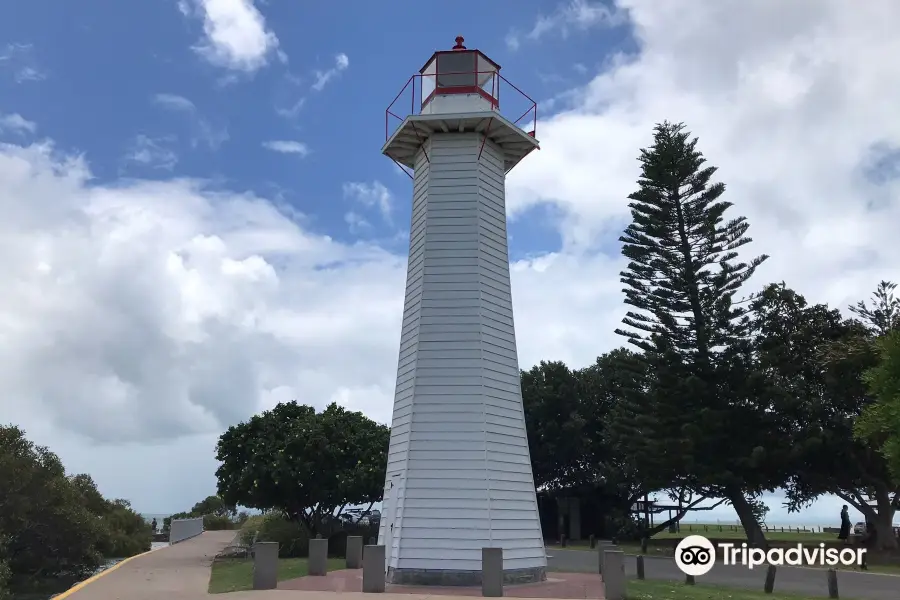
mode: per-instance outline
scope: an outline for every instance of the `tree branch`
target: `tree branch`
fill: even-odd
[[[372,501],[366,510],[362,512],[361,513],[358,517],[354,523],[354,524],[358,524],[361,520],[364,517],[368,515],[371,511],[376,501]]]
[[[866,515],[871,516],[872,512],[871,507],[869,507],[867,503],[859,501],[849,494],[842,491],[835,491],[835,495],[843,499],[856,509]],[[859,494],[854,492],[853,495],[857,498],[859,498]]]
[[[647,531],[645,536],[649,538],[662,531],[673,523],[679,522],[686,514],[692,510],[711,510],[717,507],[726,501],[726,499],[722,499],[710,507],[695,508],[696,505],[707,499],[704,495],[698,499],[693,501],[676,512],[675,516]]]

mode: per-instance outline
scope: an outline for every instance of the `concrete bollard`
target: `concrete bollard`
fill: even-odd
[[[604,571],[604,554],[606,550],[615,550],[618,548],[609,540],[600,540],[597,547],[598,549],[598,572],[602,575]]]
[[[596,545],[596,539],[595,537],[592,533],[589,537],[590,549],[595,549]]]
[[[259,590],[276,589],[277,585],[278,561],[278,553],[279,547],[277,542],[256,542],[253,547],[253,590]]]
[[[484,547],[482,550],[482,597],[503,597],[503,548],[498,548]]]
[[[641,580],[645,580],[645,571],[644,556],[638,555],[636,558],[636,567],[637,579]]]
[[[319,538],[309,540],[308,574],[311,576],[325,576],[327,573],[328,540]]]
[[[362,591],[365,593],[384,593],[386,580],[385,571],[385,565],[386,557],[384,545],[369,545],[365,547],[363,555],[363,580]]]
[[[764,593],[768,594],[772,594],[774,589],[777,567],[774,565],[768,565],[764,586]]]
[[[828,597],[831,599],[835,599],[839,598],[839,592],[838,587],[837,574],[835,569],[829,569],[827,572],[827,579]]]
[[[346,546],[346,569],[358,569],[362,568],[363,540],[362,536],[348,536]]]
[[[604,569],[603,580],[605,596],[605,600],[624,600],[626,596],[626,583],[624,567],[624,552],[620,550],[612,550],[608,549],[604,551],[603,565]]]

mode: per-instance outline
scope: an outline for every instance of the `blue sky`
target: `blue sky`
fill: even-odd
[[[749,284],[751,290],[782,279],[812,301],[842,307],[868,296],[880,279],[898,280],[900,188],[893,159],[900,144],[900,63],[883,59],[900,53],[893,24],[900,20],[900,4],[886,0],[851,6],[840,0],[819,0],[780,6],[734,0],[706,3],[689,0],[518,0],[444,3],[308,2],[281,0],[33,0],[0,4],[0,277],[8,282],[0,306],[0,420],[21,423],[32,438],[57,450],[71,470],[91,472],[107,495],[131,498],[144,512],[182,511],[214,489],[213,446],[223,428],[281,400],[295,399],[321,407],[335,401],[387,423],[394,392],[410,202],[410,182],[381,152],[386,107],[435,50],[449,50],[458,34],[501,65],[503,75],[537,101],[540,149],[514,170],[506,183],[519,364],[558,359],[578,368],[623,343],[613,332],[624,314],[618,236],[629,217],[626,198],[636,185],[638,149],[649,144],[653,124],[664,119],[686,122],[727,187],[728,200],[751,222],[752,252],[772,255]],[[786,515],[773,497],[771,521],[833,521],[841,502],[829,498],[798,517]],[[172,487],[161,488],[133,465],[166,466]],[[506,88],[501,93],[503,112],[515,120],[526,107]],[[728,508],[709,517],[733,519]],[[396,107],[404,117],[409,94]]]
[[[257,57],[254,68],[222,69],[197,48],[211,44],[204,36],[204,21],[193,1],[180,4],[191,12],[185,16],[175,0],[149,1],[90,0],[76,4],[36,0],[0,7],[0,39],[9,41],[2,91],[4,111],[29,115],[59,146],[84,152],[97,179],[186,177],[212,179],[233,190],[247,190],[276,197],[306,214],[312,229],[345,240],[359,237],[390,238],[407,225],[409,202],[397,202],[390,223],[376,214],[366,216],[371,227],[350,229],[345,217],[353,199],[345,197],[344,182],[379,182],[403,199],[410,189],[408,181],[379,150],[384,141],[384,110],[433,51],[449,49],[458,34],[500,64],[505,77],[541,104],[588,80],[598,58],[634,46],[627,27],[612,27],[601,36],[584,35],[583,26],[545,1],[455,3],[460,17],[447,20],[432,4],[407,2],[391,5],[359,1],[338,3],[260,2],[267,31],[278,40]],[[553,212],[544,207],[531,218],[520,219],[513,230],[513,258],[559,247],[559,236],[545,225]],[[507,114],[521,114],[526,101],[504,88]],[[283,141],[302,143],[293,154],[266,149],[263,144]],[[411,88],[393,110],[402,117],[409,112]],[[25,69],[33,69],[31,86],[20,80]],[[541,29],[542,8],[549,23]]]

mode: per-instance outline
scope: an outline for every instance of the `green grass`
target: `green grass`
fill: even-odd
[[[252,589],[253,567],[253,559],[216,559],[212,565],[208,592],[211,594],[250,590]],[[308,566],[307,559],[295,558],[279,559],[278,570],[278,580],[283,581],[308,575]],[[327,568],[329,572],[345,568],[345,558],[329,559]]]
[[[871,560],[897,560],[890,558],[870,558],[870,563],[867,572],[900,576],[900,562],[886,564],[872,563]],[[666,546],[656,546],[651,543],[648,546],[645,556],[657,556],[670,557],[674,555],[674,547]],[[618,547],[626,553],[624,554],[637,555],[641,554],[640,543],[620,543]],[[589,543],[580,541],[568,547],[577,550],[590,550]],[[838,570],[853,571],[860,571],[856,568],[851,566],[839,566],[833,567]],[[804,542],[805,540],[800,539],[788,540],[789,541]],[[811,568],[821,568],[819,567],[808,567]],[[832,568],[830,567],[820,567],[823,568]]]
[[[766,594],[760,591],[751,591],[728,587],[699,584],[691,586],[678,582],[642,580],[630,579],[627,584],[627,600],[821,600],[821,596],[810,596],[785,593],[780,593],[776,590],[773,594]]]
[[[742,526],[693,523],[691,524],[682,524],[678,533],[670,533],[666,530],[655,535],[653,539],[680,539],[690,535],[702,535],[709,538],[726,539],[747,539]],[[774,527],[765,532],[766,539],[773,541],[787,541],[806,542],[835,541],[837,538],[835,533],[824,533],[816,531],[800,531],[793,529]]]

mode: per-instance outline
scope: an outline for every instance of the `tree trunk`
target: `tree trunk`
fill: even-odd
[[[752,507],[741,490],[736,490],[730,494],[728,498],[735,510],[746,533],[749,545],[763,548],[767,548],[767,541],[760,525],[757,520]]]
[[[887,490],[878,489],[876,495],[877,513],[870,517],[876,533],[876,549],[894,549],[898,548],[898,541],[893,529],[893,522],[894,510],[889,492]]]

